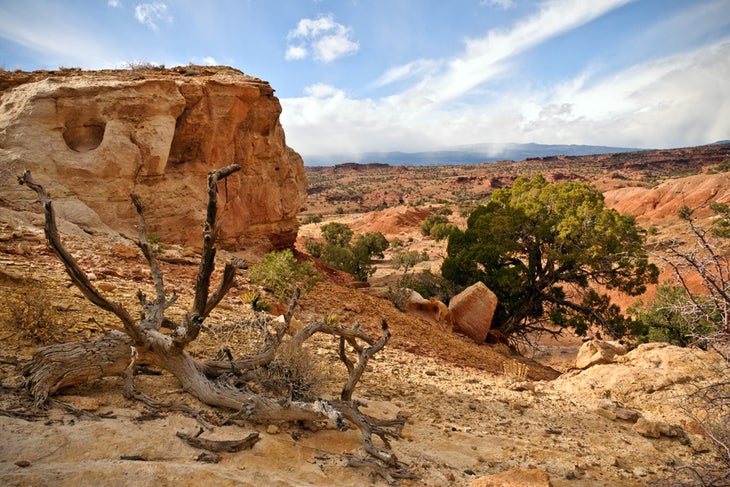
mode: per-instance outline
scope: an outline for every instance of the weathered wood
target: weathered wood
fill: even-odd
[[[87,299],[100,308],[116,315],[124,325],[124,329],[135,341],[139,341],[138,331],[135,326],[135,321],[126,309],[119,303],[110,302],[99,293],[71,255],[64,247],[59,236],[55,218],[55,212],[52,203],[43,187],[34,181],[29,170],[25,170],[22,176],[18,177],[19,184],[27,186],[35,191],[41,204],[43,205],[45,218],[44,232],[48,243],[64,265],[67,272],[72,281]]]
[[[221,452],[237,452],[242,450],[251,449],[260,439],[259,432],[253,432],[245,438],[240,440],[212,440],[189,435],[181,432],[177,432],[176,436],[184,440],[192,447],[218,453]]]
[[[379,436],[387,449],[391,438],[399,438],[406,419],[379,420],[359,411],[360,404],[352,399],[353,392],[371,358],[385,346],[390,336],[386,321],[382,319],[382,335],[376,342],[356,325],[351,328],[330,325],[325,322],[312,323],[295,334],[291,343],[296,347],[316,333],[326,333],[340,338],[339,356],[348,371],[348,379],[338,401],[318,400],[310,403],[270,398],[214,379],[226,373],[238,373],[271,363],[289,327],[299,293],[295,294],[282,327],[270,336],[268,348],[245,360],[198,362],[184,348],[197,338],[203,321],[226,294],[235,281],[236,269],[243,265],[238,261],[227,264],[217,290],[211,295],[209,289],[215,258],[217,185],[219,181],[241,169],[236,164],[210,172],[208,179],[208,203],[202,255],[196,280],[193,306],[179,325],[164,316],[165,310],[175,302],[177,296],[166,299],[162,273],[148,244],[142,204],[135,195],[132,199],[140,218],[138,243],[151,269],[155,288],[155,299],[151,302],[140,292],[138,296],[143,312],[142,318],[136,322],[125,308],[102,297],[63,245],[58,235],[53,207],[44,189],[33,181],[28,170],[18,180],[36,191],[45,210],[45,232],[49,244],[63,262],[72,281],[92,303],[115,314],[123,324],[123,333],[117,330],[92,341],[59,344],[38,349],[25,370],[26,386],[38,407],[61,388],[115,375],[125,377],[125,397],[153,401],[134,390],[132,367],[137,363],[153,364],[172,374],[187,392],[206,404],[233,409],[237,416],[256,423],[299,422],[315,423],[329,421],[341,430],[347,430],[352,425],[360,429],[365,450],[374,460],[368,461],[353,458],[352,462],[370,466],[387,478],[410,478],[405,465],[399,462],[394,454],[374,444],[372,436]],[[232,451],[258,439],[250,437],[242,442],[211,442],[185,436],[185,440],[214,451]],[[347,355],[347,344],[358,354],[356,364]]]
[[[107,376],[121,376],[129,369],[133,361],[133,342],[129,336],[117,331],[112,331],[94,340],[77,343],[64,343],[47,346],[36,350],[30,362],[23,371],[26,381],[26,388],[34,398],[36,406],[43,404],[51,394],[65,387],[81,384]]]

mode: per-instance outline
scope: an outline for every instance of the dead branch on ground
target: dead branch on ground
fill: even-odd
[[[284,422],[313,424],[330,421],[341,431],[353,426],[360,430],[364,448],[370,459],[350,458],[350,465],[368,466],[389,480],[414,477],[390,450],[390,439],[399,438],[406,419],[400,416],[386,421],[360,412],[361,403],[352,399],[353,393],[370,359],[385,346],[391,335],[383,318],[381,337],[375,341],[356,325],[350,328],[315,321],[292,336],[292,342],[298,347],[317,332],[339,337],[339,356],[349,373],[339,400],[294,401],[283,398],[273,398],[252,392],[246,387],[236,387],[231,379],[242,378],[253,369],[271,364],[289,326],[299,295],[295,292],[283,327],[269,337],[267,348],[252,357],[236,360],[199,362],[184,349],[198,337],[204,321],[232,287],[241,261],[227,262],[217,289],[210,293],[211,279],[215,267],[218,182],[240,170],[236,164],[209,172],[208,178],[208,201],[203,236],[203,248],[195,284],[193,305],[179,324],[166,317],[164,312],[178,300],[174,292],[169,298],[165,291],[163,275],[147,239],[143,204],[137,195],[130,195],[139,217],[137,244],[145,257],[151,271],[156,296],[150,299],[140,291],[138,297],[141,308],[140,318],[135,320],[127,309],[101,295],[70,253],[65,248],[58,234],[52,202],[42,186],[36,183],[27,169],[18,179],[37,193],[45,214],[44,230],[48,244],[62,262],[70,278],[88,300],[100,308],[113,313],[122,324],[117,329],[94,340],[78,343],[64,343],[38,349],[25,370],[26,387],[38,407],[59,389],[110,376],[125,377],[125,398],[140,398],[134,387],[134,366],[144,364],[151,364],[167,371],[176,377],[186,391],[206,404],[236,410],[236,416],[257,423]],[[347,346],[358,356],[353,362],[347,355]],[[376,446],[373,435],[381,440],[383,447]],[[146,403],[155,402],[145,396]]]

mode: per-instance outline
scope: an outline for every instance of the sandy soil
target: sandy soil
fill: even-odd
[[[673,347],[638,351],[619,364],[594,367],[584,372],[570,371],[555,380],[556,373],[527,360],[435,329],[396,310],[391,304],[367,292],[325,282],[302,300],[296,317],[306,322],[334,313],[344,325],[360,321],[365,330],[376,335],[382,315],[389,321],[394,336],[388,346],[373,359],[354,396],[368,405],[365,411],[379,417],[392,417],[399,411],[409,418],[401,440],[392,442],[392,450],[420,479],[402,481],[400,485],[469,486],[475,479],[518,468],[539,470],[553,486],[643,485],[672,471],[672,466],[712,457],[707,445],[678,407],[690,387],[719,376],[710,366],[718,361],[708,355],[686,356]],[[313,432],[292,424],[254,425],[243,423],[217,426],[201,435],[209,439],[238,439],[258,430],[262,439],[251,450],[224,454],[217,465],[196,461],[201,452],[176,437],[177,431],[195,435],[200,425],[195,418],[181,412],[166,412],[151,420],[144,404],[123,399],[121,379],[108,378],[66,391],[58,399],[73,409],[54,402],[30,421],[19,417],[29,407],[15,361],[27,360],[36,345],[11,323],[6,306],[2,308],[0,359],[0,436],[0,481],[3,485],[68,486],[123,485],[279,485],[385,485],[385,481],[368,470],[346,466],[345,453],[363,454],[357,429],[341,433],[331,429]],[[59,338],[80,340],[98,335],[113,319],[89,305],[69,283],[59,263],[46,251],[37,227],[0,227],[0,289],[5,297],[16,296],[32,278],[42,281],[48,303],[68,325]],[[123,242],[81,235],[68,239],[69,246],[99,287],[132,308],[138,287],[150,293],[149,273],[140,258],[119,250]],[[244,327],[230,327],[248,313],[240,297],[249,287],[243,275],[238,286],[208,320],[206,330],[190,351],[199,358],[211,358],[225,345],[236,357],[250,353]],[[186,403],[212,421],[219,421],[231,413],[204,406],[185,393],[171,375],[137,377],[138,388],[160,402]],[[336,342],[321,336],[309,345],[321,369],[327,372],[321,383],[323,397],[337,397],[347,372],[336,356]],[[683,432],[675,437],[646,438],[634,430],[633,423],[607,415],[601,401],[613,400],[653,421],[665,421]],[[180,293],[178,313],[182,314],[190,302],[196,266],[164,263],[166,284]],[[569,361],[574,355],[577,343],[563,345]],[[183,250],[170,248],[165,252],[185,259]]]

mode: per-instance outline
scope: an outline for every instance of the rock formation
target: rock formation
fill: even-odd
[[[454,330],[468,336],[478,343],[484,342],[490,330],[494,314],[498,303],[496,295],[481,282],[477,282],[452,298],[449,304],[449,309],[453,316]]]
[[[281,107],[270,84],[227,67],[187,67],[168,70],[126,70],[85,72],[70,70],[54,72],[0,73],[0,165],[2,193],[17,209],[30,210],[34,195],[14,184],[14,175],[29,167],[38,181],[47,186],[57,203],[59,215],[91,233],[98,231],[100,221],[114,230],[133,235],[137,217],[128,195],[137,192],[145,206],[149,230],[163,242],[198,246],[205,214],[206,174],[212,169],[237,162],[244,169],[219,186],[222,214],[219,243],[222,247],[232,249],[254,246],[281,248],[293,245],[298,227],[296,216],[305,204],[307,180],[301,157],[286,145],[284,132],[279,120]]]
[[[575,361],[575,367],[579,369],[584,369],[597,364],[607,364],[615,361],[615,357],[623,355],[627,353],[626,346],[615,341],[591,340],[585,342],[580,348]]]
[[[406,303],[406,311],[412,315],[420,318],[436,326],[445,331],[451,331],[453,327],[453,321],[451,313],[448,307],[442,302],[432,297],[428,299],[423,298],[418,292],[412,291]]]

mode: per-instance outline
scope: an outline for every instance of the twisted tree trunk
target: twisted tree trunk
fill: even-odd
[[[165,317],[165,312],[177,299],[175,293],[169,299],[165,294],[163,277],[147,240],[143,207],[138,197],[130,195],[139,216],[139,239],[137,243],[149,264],[155,289],[155,300],[148,300],[144,294],[137,293],[142,310],[140,319],[135,321],[124,307],[103,297],[64,247],[58,234],[53,206],[42,186],[34,182],[28,170],[18,179],[36,192],[45,212],[45,233],[48,243],[64,265],[72,281],[92,303],[116,315],[121,323],[117,330],[87,342],[58,344],[38,349],[25,370],[27,389],[39,407],[58,389],[109,376],[122,376],[126,378],[125,396],[134,397],[133,368],[134,364],[152,364],[174,375],[186,391],[206,404],[233,409],[242,416],[256,423],[330,420],[341,430],[347,430],[351,424],[362,432],[364,449],[373,458],[369,460],[351,457],[351,465],[367,465],[388,479],[414,477],[389,449],[389,438],[399,438],[405,419],[399,416],[388,421],[374,418],[359,411],[359,404],[352,400],[353,392],[370,359],[385,346],[391,334],[383,318],[381,336],[376,342],[356,326],[348,329],[319,322],[313,323],[299,331],[292,339],[297,347],[316,333],[325,333],[340,337],[339,356],[350,374],[338,401],[297,402],[282,398],[273,399],[214,379],[224,374],[243,375],[254,368],[264,366],[271,362],[288,328],[298,297],[297,292],[285,317],[285,324],[269,340],[270,346],[253,357],[241,360],[198,362],[184,349],[197,338],[203,322],[232,286],[241,262],[227,262],[220,285],[213,293],[209,292],[215,261],[217,186],[219,181],[240,170],[239,166],[233,165],[210,172],[208,179],[208,199],[202,256],[196,280],[193,307],[179,324]],[[386,449],[377,447],[372,440],[372,435],[380,437]],[[356,364],[347,355],[347,345],[357,354]]]

